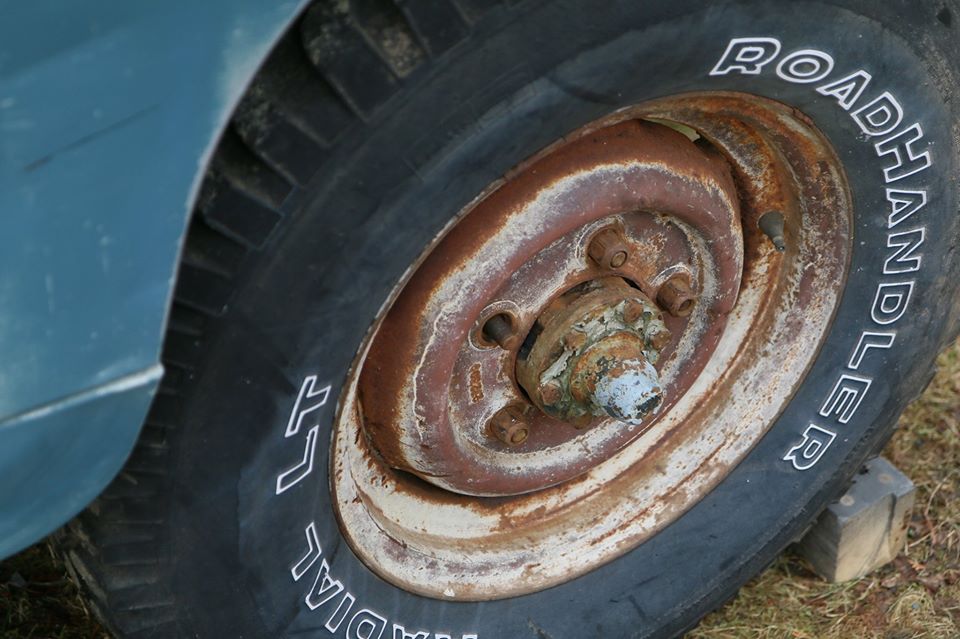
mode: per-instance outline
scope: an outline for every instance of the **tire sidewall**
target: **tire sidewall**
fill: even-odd
[[[205,368],[198,372],[177,446],[176,495],[172,499],[176,589],[199,636],[363,636],[363,625],[350,619],[366,610],[375,630],[383,618],[383,637],[394,637],[394,623],[429,637],[581,637],[671,636],[724,599],[791,540],[885,436],[896,416],[927,376],[945,330],[954,262],[957,159],[951,132],[955,116],[943,99],[943,86],[956,88],[956,77],[945,73],[933,38],[919,39],[926,29],[938,28],[932,6],[907,15],[869,19],[854,9],[798,1],[770,10],[758,2],[691,8],[675,2],[640,8],[629,2],[601,12],[579,3],[536,4],[515,15],[492,16],[473,39],[418,74],[373,122],[348,134],[304,193],[289,204],[289,220],[262,255],[248,261],[228,310],[212,329]],[[358,347],[393,286],[427,243],[466,203],[508,169],[565,134],[618,108],[662,96],[703,90],[741,91],[779,100],[808,115],[831,142],[844,165],[855,208],[853,256],[842,300],[819,355],[781,417],[722,484],[661,533],[614,562],[559,587],[515,599],[478,603],[443,602],[406,593],[379,579],[356,558],[342,538],[329,496],[328,445],[339,393]],[[866,136],[835,98],[819,94],[815,88],[862,68],[873,76],[857,106],[887,90],[902,103],[905,127],[919,122],[932,166],[894,183],[884,180],[892,158],[878,155],[875,138]],[[332,387],[328,401],[311,414],[320,434],[312,472],[293,488],[276,495],[276,478],[304,457],[306,429],[285,438],[290,415],[304,379]],[[782,53],[759,74],[709,75],[733,38],[762,37],[779,39]],[[802,48],[830,53],[834,69],[819,83],[795,83],[776,74],[778,60]],[[891,232],[925,229],[919,270],[885,274]],[[844,374],[870,381],[854,413],[845,423],[821,413]],[[813,468],[800,471],[784,458],[813,423],[836,434]],[[880,284],[911,282],[906,311],[894,322],[879,324],[872,315]],[[926,191],[928,203],[894,229],[888,228],[888,188]],[[305,600],[321,570],[344,590],[313,611]],[[324,558],[296,581],[290,571],[308,552],[308,528],[313,525]],[[892,346],[867,350],[855,371],[849,363],[865,333],[896,334]],[[350,612],[335,610],[349,596]]]

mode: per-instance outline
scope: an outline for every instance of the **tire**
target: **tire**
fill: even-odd
[[[934,356],[958,333],[958,150],[956,6],[939,3],[791,2],[645,3],[440,1],[392,4],[385,1],[312,5],[264,65],[226,132],[205,181],[187,239],[163,358],[167,373],[135,452],[112,486],[70,526],[64,551],[99,613],[119,637],[166,637],[537,638],[678,636],[727,599],[798,536],[890,435],[900,413],[932,376]],[[302,441],[283,437],[292,404],[311,375],[332,384],[314,418],[329,425],[355,354],[396,282],[458,210],[512,167],[571,132],[624,106],[663,96],[700,91],[741,91],[783,102],[809,117],[838,153],[853,201],[854,240],[845,288],[819,352],[784,410],[763,436],[716,487],[661,531],[615,560],[550,589],[491,601],[453,602],[409,593],[376,576],[346,544],[329,496],[328,447],[317,446],[311,479],[279,496],[273,488],[278,474],[304,454]],[[894,96],[904,113],[901,127],[871,138],[851,114],[883,90]],[[753,58],[735,59],[734,38],[778,39],[778,57],[752,73]],[[859,70],[872,76],[863,97],[815,90]],[[311,545],[310,523],[325,558],[303,579],[292,578]],[[832,70],[812,83],[801,74],[826,67],[788,65],[802,49]],[[307,601],[315,575],[339,596]],[[830,405],[838,388],[850,388],[850,402]],[[801,446],[824,431],[833,434],[816,449]]]

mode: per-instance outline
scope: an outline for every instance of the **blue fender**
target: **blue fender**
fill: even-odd
[[[0,308],[0,558],[13,553],[47,535],[87,505],[120,470],[136,440],[162,373],[159,356],[182,240],[204,168],[235,105],[270,48],[303,5],[305,0],[178,0],[160,3],[100,0],[89,2],[4,2],[0,8]]]

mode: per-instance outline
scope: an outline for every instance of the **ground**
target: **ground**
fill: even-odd
[[[917,499],[905,551],[891,564],[858,581],[833,585],[820,581],[799,558],[787,551],[774,565],[746,586],[732,602],[708,617],[688,639],[957,639],[960,635],[960,441],[960,341],[938,358],[938,373],[923,395],[904,412],[898,430],[883,454],[911,478],[917,487]]]
[[[819,580],[802,561],[788,551],[772,567],[748,584],[734,600],[708,617],[687,639],[956,639],[960,634],[960,453],[960,341],[938,358],[939,372],[925,393],[907,409],[900,421],[900,427],[884,454],[917,484],[917,502],[904,552],[891,564],[858,581],[834,585]],[[84,604],[77,589],[44,541],[0,564],[0,638],[5,639],[98,639],[108,637]]]

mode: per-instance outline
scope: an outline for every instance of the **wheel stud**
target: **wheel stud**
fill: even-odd
[[[489,318],[483,325],[482,330],[484,337],[494,342],[502,348],[508,350],[518,346],[520,337],[514,329],[514,324],[511,320],[510,316],[504,313],[499,313]]]
[[[692,311],[696,298],[696,294],[691,288],[685,276],[675,275],[665,282],[660,288],[657,294],[657,303],[673,316],[682,317],[689,315]]]
[[[629,248],[618,231],[612,228],[607,228],[596,234],[590,242],[588,249],[588,254],[593,261],[603,269],[616,269],[622,267],[626,262],[629,256]]]
[[[525,415],[524,406],[517,404],[511,404],[495,413],[487,425],[491,434],[504,443],[511,446],[522,444],[529,436],[529,426]]]

